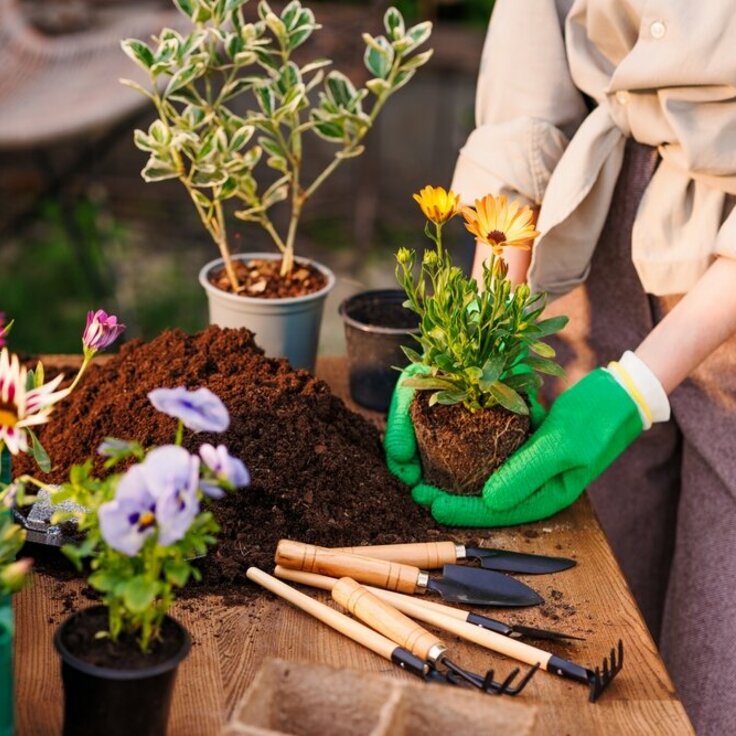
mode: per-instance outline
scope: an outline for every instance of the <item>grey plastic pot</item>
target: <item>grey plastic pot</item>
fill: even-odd
[[[366,291],[356,294],[341,303],[339,310],[344,321],[349,371],[349,384],[351,397],[357,403],[367,408],[383,412],[387,411],[393,391],[399,377],[399,371],[395,368],[403,368],[409,361],[401,350],[401,346],[414,347],[416,341],[411,337],[418,332],[418,315],[401,306],[407,297],[401,289],[383,289]]]
[[[253,332],[257,343],[269,357],[286,357],[294,368],[303,368],[313,372],[316,359],[322,317],[325,299],[336,283],[333,271],[318,263],[307,259],[296,259],[296,263],[313,265],[325,275],[327,283],[320,291],[300,297],[271,299],[251,297],[233,294],[217,288],[209,279],[210,274],[224,265],[221,258],[206,264],[199,273],[199,280],[208,297],[210,323],[222,327],[247,328]],[[233,255],[234,259],[244,261],[252,259],[279,260],[281,256],[271,253],[245,253]]]

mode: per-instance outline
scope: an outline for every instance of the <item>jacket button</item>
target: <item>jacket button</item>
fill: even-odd
[[[664,37],[666,33],[666,26],[664,22],[660,20],[655,20],[657,21],[652,22],[649,29],[652,39],[658,40]]]

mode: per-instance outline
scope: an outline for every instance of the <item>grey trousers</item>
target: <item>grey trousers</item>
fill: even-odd
[[[658,424],[639,438],[589,489],[590,497],[626,577],[698,734],[736,734],[736,465],[736,339],[731,339],[710,356],[670,397],[674,417],[667,424]],[[608,218],[594,255],[590,275],[584,285],[549,305],[548,315],[567,314],[572,319],[554,345],[567,372],[565,381],[550,381],[542,391],[548,400],[593,368],[619,358],[626,349],[635,349],[656,323],[674,306],[680,297],[654,297],[644,293],[631,261],[631,229],[640,198],[659,161],[655,150],[630,140]]]

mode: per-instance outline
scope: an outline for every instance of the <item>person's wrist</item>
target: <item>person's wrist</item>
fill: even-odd
[[[642,359],[630,351],[626,351],[619,361],[610,362],[606,369],[620,385],[625,389],[636,405],[641,417],[644,430],[650,429],[652,424],[669,420],[671,411],[666,392],[658,378]]]

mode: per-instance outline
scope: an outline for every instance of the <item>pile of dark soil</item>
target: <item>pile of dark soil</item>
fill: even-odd
[[[147,399],[147,392],[156,387],[206,386],[222,398],[231,415],[231,427],[222,435],[185,433],[184,445],[193,452],[204,442],[225,443],[231,452],[243,459],[252,474],[252,485],[211,506],[222,528],[219,546],[202,561],[203,584],[207,590],[229,593],[249,585],[244,574],[249,564],[272,570],[275,544],[283,537],[329,546],[396,543],[431,539],[440,533],[427,513],[412,502],[408,488],[387,472],[377,429],[365,419],[347,409],[324,383],[303,370],[292,370],[285,360],[265,358],[248,331],[210,327],[192,337],[178,330],[165,332],[149,344],[136,341],[125,344],[119,354],[103,365],[94,365],[75,392],[55,412],[50,423],[41,429],[41,439],[55,465],[47,480],[63,482],[71,465],[85,460],[106,436],[138,440],[145,446],[172,442],[176,420],[157,412]],[[18,457],[17,472],[35,472],[31,460]],[[104,472],[98,459],[97,471]]]

